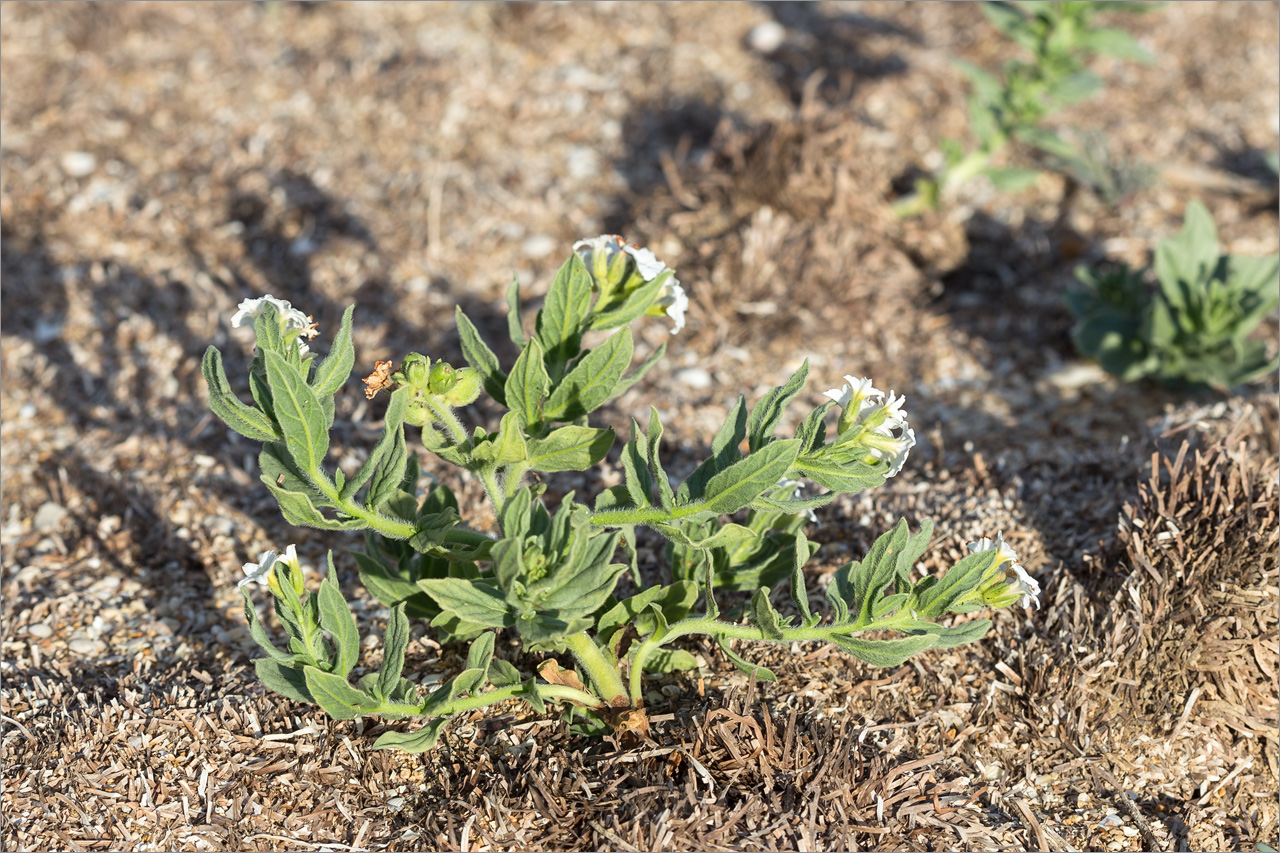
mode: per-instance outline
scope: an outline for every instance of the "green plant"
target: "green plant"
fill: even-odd
[[[354,557],[369,593],[390,609],[380,670],[349,681],[361,649],[356,624],[339,589],[331,554],[328,575],[312,595],[293,549],[245,565],[245,612],[253,637],[269,656],[254,663],[267,687],[344,720],[362,714],[426,719],[418,732],[385,732],[374,746],[419,751],[430,747],[448,719],[517,697],[540,709],[559,702],[584,730],[645,729],[642,677],[694,666],[693,656],[672,642],[694,633],[714,636],[733,663],[768,680],[773,674],[740,658],[730,641],[826,641],[876,666],[892,666],[925,649],[977,641],[991,625],[985,618],[944,626],[947,615],[1034,601],[1040,590],[1002,539],[980,541],[942,577],[911,577],[933,526],[912,533],[904,521],[878,539],[865,559],[841,566],[827,590],[831,616],[812,612],[803,569],[817,549],[801,529],[815,508],[898,475],[915,440],[901,397],[854,377],[805,415],[791,438],[774,434],[803,389],[809,364],[751,406],[740,396],[699,467],[674,484],[661,461],[662,426],[656,409],[621,448],[622,482],[583,502],[572,491],[548,508],[544,486],[527,475],[586,470],[600,464],[615,443],[613,430],[589,425],[590,414],[634,384],[664,352],[665,345],[632,372],[632,324],[647,315],[666,315],[681,325],[687,300],[673,273],[648,252],[608,236],[581,242],[555,277],[530,333],[522,326],[516,285],[509,290],[508,334],[521,354],[505,368],[462,310],[455,316],[469,367],[459,369],[411,352],[398,368],[382,360],[365,380],[368,397],[389,392],[383,434],[364,463],[351,473],[326,463],[336,398],[354,364],[349,308],[328,357],[318,360],[301,338],[316,334],[310,318],[271,296],[243,303],[232,325],[253,321],[257,347],[248,375],[254,406],[232,394],[218,350],[209,347],[203,365],[213,410],[235,431],[265,444],[259,459],[263,480],[291,524],[365,531],[365,550]],[[456,499],[443,484],[421,491],[417,456],[408,451],[406,427],[420,428],[424,448],[479,479],[493,507],[496,536],[462,524]],[[444,639],[471,642],[466,668],[424,697],[403,673],[411,617],[423,619]],[[637,562],[636,532],[645,525],[670,542],[671,583],[646,584]],[[533,675],[494,655],[495,631],[516,635],[527,651],[546,656]],[[265,583],[288,641],[283,649],[268,636],[247,587]],[[458,412],[485,392],[504,412],[495,428],[467,427]],[[750,590],[745,620],[722,618],[716,590]],[[770,600],[773,585],[786,585],[796,614],[784,617]],[[629,573],[633,594],[620,595],[618,585]],[[805,498],[799,479],[824,491]],[[573,663],[564,670],[554,655],[568,652]]]
[[[1054,112],[1092,96],[1102,85],[1101,79],[1086,66],[1094,55],[1106,55],[1149,63],[1150,55],[1123,29],[1095,26],[1094,19],[1105,11],[1148,11],[1153,4],[1137,2],[1116,2],[1023,0],[1019,2],[986,2],[981,5],[986,18],[1008,38],[1031,54],[1031,60],[1009,59],[998,75],[962,60],[955,63],[972,85],[968,101],[970,130],[977,144],[969,152],[956,140],[941,141],[945,164],[936,175],[916,181],[915,192],[895,203],[895,213],[906,218],[937,207],[944,195],[979,175],[986,175],[1000,191],[1013,192],[1031,185],[1041,173],[1037,169],[996,165],[997,155],[1014,139],[1080,169],[1095,165],[1096,152],[1084,151],[1044,125]]]
[[[1170,384],[1205,384],[1223,390],[1258,379],[1280,367],[1280,356],[1267,358],[1265,342],[1248,336],[1280,303],[1280,256],[1252,257],[1219,254],[1217,231],[1209,211],[1197,200],[1187,206],[1184,225],[1176,237],[1160,241],[1155,252],[1154,269],[1157,285],[1153,290],[1145,284],[1147,269],[1135,271],[1122,264],[1101,271],[1080,267],[1075,274],[1086,289],[1067,295],[1068,306],[1078,322],[1073,336],[1079,350],[1124,381],[1148,377]]]

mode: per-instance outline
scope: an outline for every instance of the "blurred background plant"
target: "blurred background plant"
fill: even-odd
[[[1030,185],[1039,177],[1040,169],[996,165],[997,157],[1012,139],[1024,143],[1057,161],[1056,168],[1084,176],[1081,182],[1103,194],[1119,191],[1118,175],[1101,136],[1073,143],[1042,124],[1054,112],[1092,96],[1102,87],[1102,79],[1086,66],[1094,56],[1103,55],[1150,64],[1154,58],[1127,32],[1121,28],[1095,26],[1094,20],[1100,13],[1116,11],[1147,12],[1154,4],[1131,2],[1047,2],[1043,0],[1023,0],[1019,2],[988,2],[981,5],[986,18],[1004,35],[1031,54],[1031,60],[1009,59],[998,74],[961,60],[954,64],[970,80],[969,124],[977,145],[967,152],[960,141],[945,138],[941,143],[945,164],[933,176],[916,180],[914,192],[896,203],[894,209],[899,217],[910,217],[938,207],[946,193],[983,174],[1002,192],[1015,192]],[[1125,174],[1125,181],[1132,182],[1139,173]]]
[[[1157,285],[1150,289],[1146,283],[1147,268],[1136,271],[1123,264],[1102,269],[1077,268],[1076,277],[1086,288],[1066,296],[1069,308],[1078,321],[1073,337],[1079,351],[1124,381],[1152,378],[1170,385],[1190,387],[1205,385],[1224,390],[1262,378],[1280,367],[1280,356],[1267,357],[1266,343],[1249,335],[1280,303],[1280,255],[1253,257],[1219,254],[1217,228],[1202,202],[1189,203],[1183,228],[1175,237],[1161,241],[1155,250],[1154,269]]]

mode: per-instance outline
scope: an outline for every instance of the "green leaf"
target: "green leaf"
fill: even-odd
[[[937,639],[936,635],[923,634],[888,640],[874,640],[840,636],[832,637],[831,642],[850,654],[874,666],[884,668],[898,666],[910,657],[935,645]]]
[[[469,648],[467,670],[478,670],[481,674],[480,683],[475,686],[480,687],[488,676],[488,672],[493,658],[495,643],[495,633],[487,631],[474,640]]]
[[[577,355],[581,337],[581,327],[590,307],[592,280],[580,256],[575,251],[557,273],[547,294],[543,309],[539,312],[537,320],[537,338],[553,372],[559,375],[570,359]]]
[[[1164,293],[1174,305],[1182,306],[1184,302],[1177,295],[1176,283],[1198,284],[1206,280],[1219,263],[1217,229],[1206,207],[1196,199],[1186,206],[1184,226],[1174,238],[1162,240],[1156,246],[1154,268]]]
[[[351,552],[358,565],[361,582],[377,600],[385,606],[394,607],[403,603],[406,608],[406,615],[411,615],[417,618],[433,618],[439,612],[433,601],[412,581],[404,577],[373,555],[359,552]]]
[[[807,627],[811,618],[806,585],[804,577],[803,568],[810,558],[810,552],[807,539],[802,532],[797,532],[795,541],[794,556],[790,586],[791,598],[799,610],[802,618]]]
[[[505,391],[506,405],[518,414],[527,431],[535,432],[542,422],[542,405],[550,386],[550,379],[544,364],[544,352],[537,338],[529,340],[506,380]]]
[[[695,669],[698,665],[697,659],[688,651],[677,649],[659,649],[650,655],[644,662],[644,671],[661,674]]]
[[[617,382],[610,399],[618,398],[644,377],[655,364],[665,355],[666,347],[666,342],[662,342],[652,355],[631,373]]]
[[[267,442],[280,441],[282,437],[276,427],[265,413],[240,401],[231,390],[224,371],[220,352],[211,345],[206,351],[202,363],[202,371],[209,393],[211,409],[229,428],[251,440]]]
[[[344,313],[339,331],[335,337],[329,354],[319,363],[311,385],[318,396],[330,396],[336,393],[345,383],[349,377],[354,363],[354,349],[352,339],[352,319],[354,306],[349,306]]]
[[[795,461],[799,448],[799,441],[795,439],[774,442],[718,473],[708,481],[701,504],[706,510],[721,514],[730,514],[749,505],[753,500],[784,477]]]
[[[667,539],[683,547],[701,550],[717,548],[730,548],[745,542],[755,541],[759,538],[758,534],[749,528],[735,523],[725,523],[711,535],[696,540],[677,525],[658,522],[650,525]]]
[[[662,288],[674,273],[667,270],[639,287],[620,302],[611,302],[611,306],[601,310],[598,304],[588,327],[593,330],[605,330],[627,326],[644,314],[657,298]]]
[[[255,642],[261,648],[275,661],[285,664],[293,663],[298,656],[281,651],[271,641],[259,619],[247,587],[240,588],[244,599],[244,610],[246,619],[249,625],[250,633]]]
[[[986,572],[992,566],[993,551],[970,553],[956,563],[939,579],[912,596],[915,600],[912,608],[921,619],[934,619],[945,615],[958,600],[977,587]]]
[[[658,414],[657,409],[651,406],[647,440],[649,456],[648,466],[652,481],[656,485],[660,504],[665,508],[671,509],[675,504],[675,496],[668,477],[662,465],[659,455],[660,442],[663,430]]]
[[[453,717],[442,717],[431,720],[415,732],[405,733],[390,731],[383,733],[373,744],[372,749],[395,749],[412,754],[421,753],[434,747],[444,726],[450,721]]]
[[[315,477],[320,471],[328,449],[329,439],[325,416],[315,391],[307,384],[297,368],[287,362],[284,356],[266,349],[263,353],[268,381],[272,392],[276,415],[289,452],[304,473]]]
[[[352,687],[345,677],[332,673],[327,673],[313,667],[306,667],[305,672],[306,686],[316,702],[333,719],[352,719],[381,704],[376,698]]]
[[[340,592],[336,578],[331,552],[328,557],[328,575],[321,583],[318,595],[321,627],[329,634],[334,643],[337,655],[334,672],[344,677],[351,671],[358,659],[360,644],[358,631],[354,617],[347,602]]]
[[[1098,28],[1079,33],[1077,42],[1081,47],[1091,50],[1099,54],[1136,61],[1148,65],[1154,62],[1154,56],[1139,44],[1133,36],[1123,29],[1115,28]]]
[[[408,407],[408,399],[411,392],[408,387],[401,387],[391,394],[384,420],[383,433],[367,459],[347,483],[343,486],[341,495],[344,501],[354,496],[361,487],[377,474],[376,478],[370,488],[367,503],[370,507],[375,508],[396,491],[403,477],[407,463],[407,453],[402,426]]]
[[[783,385],[771,389],[752,409],[747,429],[747,434],[749,441],[749,452],[754,453],[765,445],[780,422],[787,408],[803,388],[809,372],[809,362],[806,358],[802,365]]]
[[[493,463],[503,465],[525,462],[529,457],[529,446],[526,441],[519,422],[519,415],[514,412],[507,412],[501,419],[498,432],[492,443],[493,449]]]
[[[987,633],[991,626],[991,619],[977,619],[951,627],[944,627],[931,622],[920,620],[903,625],[901,630],[912,634],[925,633],[936,637],[934,648],[948,648],[966,644],[980,640]]]
[[[526,343],[526,339],[522,329],[519,304],[519,282],[513,275],[513,279],[507,290],[506,297],[508,308],[508,313],[507,317],[509,338],[516,346],[523,349]]]
[[[269,302],[262,305],[261,313],[254,320],[255,341],[257,349],[261,353],[268,351],[283,353],[285,346],[280,313],[274,304]]]
[[[358,529],[367,526],[365,522],[359,519],[330,519],[323,516],[313,502],[313,498],[307,493],[291,491],[276,485],[276,482],[264,476],[261,480],[279,503],[284,519],[293,525],[335,530],[344,529]]]
[[[405,610],[405,605],[401,603],[392,608],[383,639],[384,654],[381,668],[378,673],[377,688],[378,694],[384,697],[390,696],[400,682],[402,674],[405,654],[410,640],[410,629]]]
[[[752,620],[762,631],[767,638],[773,640],[780,640],[784,637],[782,621],[780,616],[773,607],[769,599],[769,590],[765,587],[758,588],[750,601],[751,616]]]
[[[510,663],[500,658],[496,658],[491,661],[489,669],[489,678],[494,687],[500,688],[517,684],[521,681],[519,671]]]
[[[530,440],[529,445],[529,467],[533,470],[546,473],[562,471],[585,471],[603,460],[614,443],[615,437],[613,430],[574,426],[565,426],[554,430],[544,438]]]
[[[762,681],[774,682],[778,679],[775,674],[767,668],[760,665],[750,663],[729,648],[728,640],[723,637],[716,637],[721,649],[732,664],[740,670],[749,675],[753,675]]]
[[[1034,184],[1042,173],[1038,169],[1010,167],[1008,168],[994,168],[988,169],[984,172],[992,182],[996,189],[1002,192],[1018,192]]]
[[[317,703],[310,691],[302,668],[287,665],[269,658],[254,660],[255,671],[260,681],[269,689],[295,701],[312,704]],[[319,671],[309,667],[305,667],[309,671]]]
[[[464,358],[481,376],[484,389],[491,397],[501,405],[506,406],[505,387],[508,377],[500,368],[497,358],[484,340],[475,326],[459,305],[454,312]]]
[[[633,343],[630,328],[625,328],[610,336],[600,345],[577,360],[573,367],[558,384],[543,407],[543,417],[549,421],[573,421],[593,411],[609,399],[631,360],[633,352]]]
[[[872,466],[860,461],[852,462],[837,462],[820,450],[816,455],[806,455],[798,458],[788,476],[795,478],[802,477],[810,480],[832,491],[852,494],[884,484],[884,466]]]
[[[511,627],[514,623],[514,617],[501,590],[491,583],[485,581],[456,578],[419,579],[416,584],[435,601],[445,613],[451,614],[468,622],[486,627],[497,628]]]
[[[633,505],[638,508],[647,508],[653,505],[653,479],[648,468],[649,449],[647,436],[641,431],[638,423],[633,418],[631,440],[623,447],[622,458],[624,473],[624,484]]]

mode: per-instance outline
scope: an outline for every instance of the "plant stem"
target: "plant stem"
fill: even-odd
[[[434,420],[446,429],[456,445],[461,446],[467,443],[469,439],[466,429],[450,408],[441,405],[430,395],[425,395],[424,401]]]
[[[387,714],[402,716],[449,716],[486,707],[493,704],[515,698],[523,698],[528,692],[525,684],[516,684],[453,700],[424,715],[422,706],[383,701],[377,708],[366,710],[362,709],[362,713]],[[544,700],[579,703],[591,707],[597,707],[600,703],[598,698],[584,691],[560,685],[544,684],[535,684],[534,689],[537,695]]]
[[[590,636],[583,632],[565,638],[566,644],[586,673],[590,680],[607,704],[614,705],[619,696],[625,701],[627,691],[616,663],[610,660]]]
[[[474,471],[480,478],[500,524],[501,514],[506,502],[506,494],[497,477],[496,467],[490,463]]]
[[[782,628],[782,637],[770,637],[759,626],[733,624],[706,617],[688,619],[672,624],[660,638],[654,635],[643,641],[633,654],[630,672],[630,696],[633,706],[639,707],[641,699],[641,681],[645,662],[653,652],[677,638],[692,634],[698,634],[760,642],[787,643],[798,641],[828,641],[834,636],[849,636],[868,630],[894,630],[902,622],[910,622],[912,618],[909,614],[896,614],[855,628],[847,624],[788,628]]]

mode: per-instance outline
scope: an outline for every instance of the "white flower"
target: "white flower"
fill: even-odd
[[[842,409],[848,408],[856,399],[861,411],[861,402],[871,397],[884,397],[883,392],[873,387],[871,378],[856,378],[850,375],[845,375],[846,384],[839,389],[832,389],[825,392],[825,396],[829,397],[840,405]]]
[[[295,329],[300,330],[300,336],[310,339],[318,335],[318,330],[312,317],[292,307],[290,301],[274,298],[271,294],[260,298],[243,300],[230,321],[233,328],[250,325],[263,313],[264,307],[268,304],[275,306],[279,314],[284,330]],[[299,345],[304,356],[309,350],[306,343],[300,341]]]
[[[914,430],[907,428],[901,437],[895,437],[889,434],[874,431],[861,437],[863,444],[876,459],[889,461],[889,470],[885,473],[886,478],[892,478],[900,472],[906,461],[910,451],[917,444]]]
[[[671,277],[664,283],[654,304],[662,310],[673,322],[672,334],[680,332],[685,324],[684,315],[689,306],[689,300],[687,295],[677,279]]]
[[[645,281],[651,281],[667,269],[666,265],[659,261],[651,250],[624,243],[621,248],[635,260],[637,270]]]
[[[995,565],[1005,562],[1017,563],[1018,557],[1012,548],[1002,539],[1002,532],[998,530],[995,542],[987,538],[982,538],[967,545],[971,553],[979,553],[994,549],[999,552]]]
[[[1007,577],[1014,582],[1009,585],[1010,591],[1022,595],[1020,603],[1024,608],[1033,603],[1038,611],[1039,608],[1039,597],[1042,589],[1036,580],[1030,576],[1022,566],[1016,563],[1011,563],[1011,573],[1007,572]]]
[[[246,577],[239,581],[237,586],[241,588],[251,583],[256,583],[262,585],[267,585],[273,568],[278,559],[278,552],[274,550],[266,550],[260,555],[257,563],[250,562],[243,565],[242,569]],[[291,551],[293,546],[289,546]]]
[[[297,572],[301,572],[300,562],[296,550],[296,546],[291,544],[286,549],[284,556],[280,556],[276,550],[265,550],[259,557],[257,563],[247,563],[243,565],[242,570],[247,577],[238,582],[238,587],[243,587],[251,583],[270,586],[273,578],[274,569],[277,563],[285,564]]]
[[[898,396],[891,390],[881,409],[885,414],[885,420],[875,428],[883,435],[891,435],[891,430],[905,428],[907,424],[907,413],[901,409],[905,402],[905,396]],[[864,418],[871,413],[863,413]]]
[[[572,248],[581,258],[589,271],[594,271],[595,256],[599,254],[603,256],[606,270],[611,263],[613,258],[618,254],[625,243],[619,235],[601,235],[594,238],[580,240],[574,243]]]
[[[987,538],[982,538],[967,545],[972,554],[994,550],[998,552],[993,568],[1008,564],[1003,570],[1003,579],[1008,582],[1001,595],[1021,595],[1020,604],[1025,607],[1033,603],[1039,608],[1038,598],[1041,591],[1039,584],[1018,562],[1016,552],[1002,539],[1002,533],[998,531],[994,542]]]

